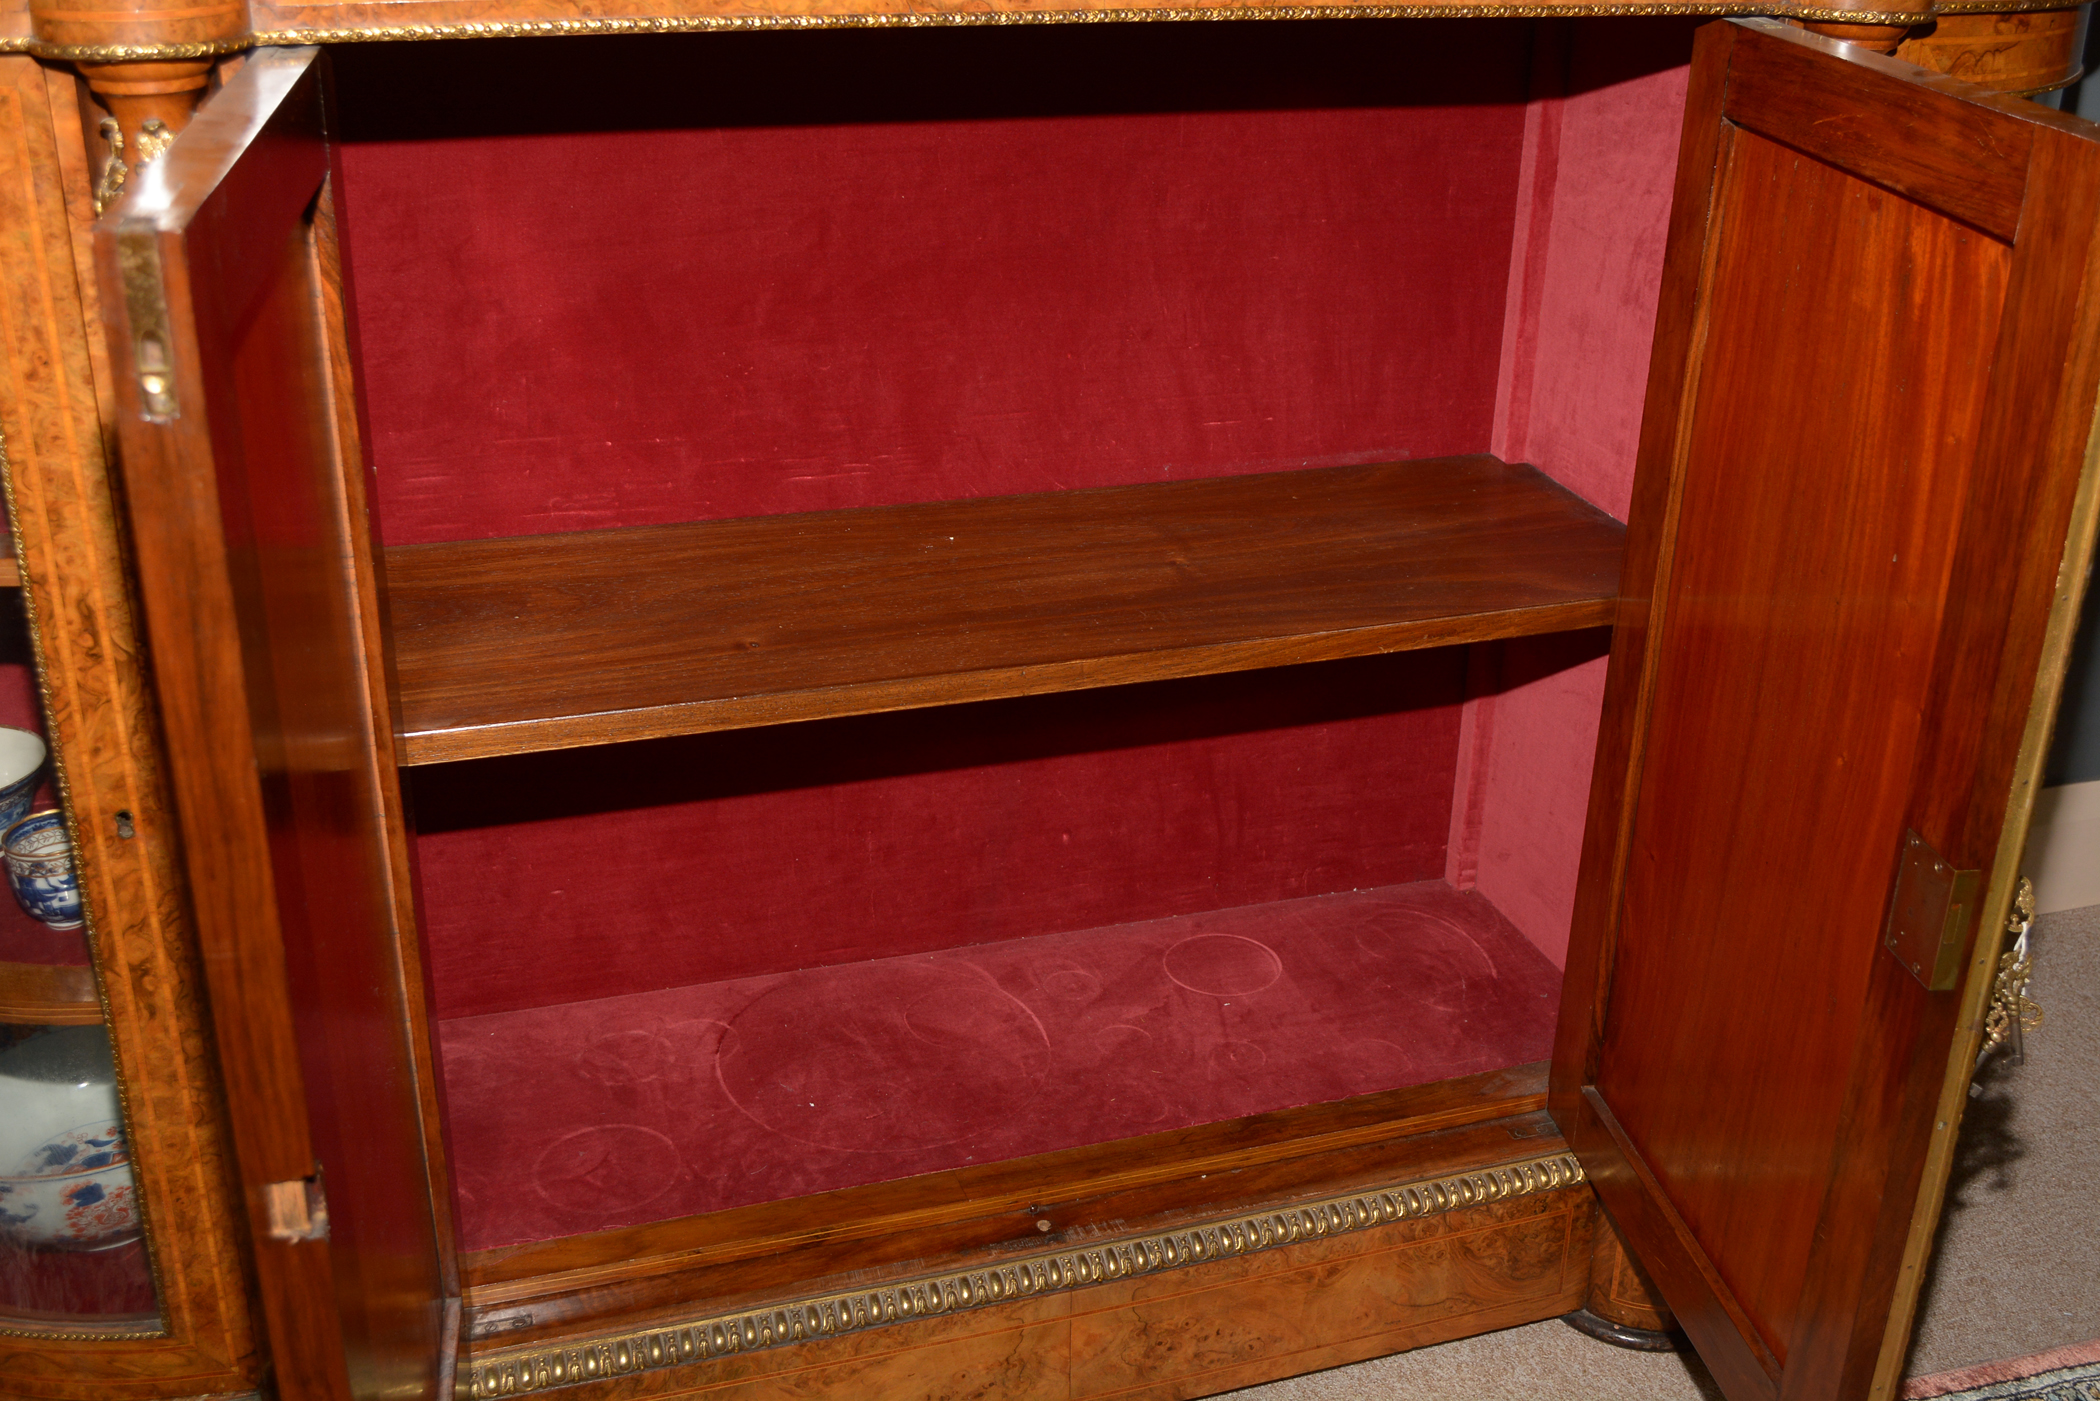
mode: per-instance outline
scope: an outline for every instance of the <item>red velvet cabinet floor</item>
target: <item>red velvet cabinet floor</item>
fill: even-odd
[[[1732,1400],[1892,1396],[2094,532],[2100,131],[1770,19],[1705,25],[1673,20],[1382,19],[690,36],[418,37],[346,7],[336,30],[154,33],[162,48],[64,50],[85,12],[36,12],[44,57],[85,62],[113,124],[58,67],[10,68],[20,193],[10,197],[11,486],[155,1263],[158,1327],[0,1316],[7,1395],[173,1397],[266,1388],[281,1396],[1189,1396],[1586,1308],[1622,1327],[1680,1325]],[[121,491],[66,444],[109,424]],[[90,131],[124,143],[86,218]],[[1893,43],[1916,15],[1859,11],[1846,34]],[[633,15],[571,26],[636,31],[716,23]],[[2061,32],[2044,13],[1992,19],[2004,35]]]

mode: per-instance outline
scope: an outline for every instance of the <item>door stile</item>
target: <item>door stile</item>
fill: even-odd
[[[373,519],[374,475],[364,444],[368,436],[355,376],[359,345],[339,217],[340,161],[331,143],[330,172],[319,197],[313,221],[320,320],[329,357],[327,384],[337,460],[341,465],[335,523],[343,541],[367,541],[369,547],[345,551],[355,615],[353,670],[365,680],[365,775],[384,834],[382,880],[391,921],[390,973],[405,1017],[400,1027],[403,1059],[411,1071],[424,1130],[421,1144],[438,1256],[441,1294],[448,1310],[441,1373],[448,1373],[458,1341],[461,1294],[453,1179],[447,1158],[442,1080],[436,1065],[435,999],[424,974],[429,962],[422,941],[412,827],[400,777],[397,725],[372,721],[399,715],[387,632],[383,554],[377,547]],[[333,108],[327,107],[323,119],[333,123]]]
[[[1638,1256],[1728,1401],[1778,1401],[1785,1370],[1762,1341],[1760,1334],[1595,1086],[1585,1085],[1564,1130],[1610,1218],[1631,1241],[1638,1241]]]
[[[387,691],[376,667],[377,593],[332,217],[319,50],[267,51],[248,60],[97,232],[120,399],[119,425],[139,581],[193,904],[206,965],[278,1394],[288,1401],[444,1396],[458,1309],[449,1268],[449,1213],[430,1193],[437,1162],[426,998],[415,972],[413,913]]]
[[[1942,676],[1921,733],[1909,824],[1957,869],[1989,869],[1989,887],[1965,930],[1965,981],[1960,994],[1928,993],[1893,959],[1876,960],[1869,1015],[1848,1070],[1847,1133],[1833,1164],[1830,1190],[1819,1216],[1802,1323],[1789,1345],[1790,1382],[1782,1397],[1825,1395],[1813,1379],[1837,1375],[1837,1395],[1892,1390],[1945,1185],[2025,835],[2025,820],[2011,821],[2018,788],[2031,793],[2037,773],[2018,774],[2016,759],[2038,709],[2053,710],[2055,686],[2042,686],[2042,644],[2062,561],[2086,547],[2062,531],[2084,474],[2048,470],[2047,464],[2085,460],[2094,404],[2095,271],[2091,230],[2100,225],[2100,186],[2081,138],[2039,126],[2029,155],[2011,270],[1965,519],[2020,522],[2018,534],[1964,530],[1947,586],[1951,599],[2009,597],[2014,628],[1997,627],[2000,613],[1951,607],[1937,644]],[[1887,1076],[1880,1067],[1943,1063],[1946,1073]],[[2016,793],[2012,804],[1989,801],[1994,792]],[[1849,1329],[1827,1327],[1829,1319],[1853,1319]]]
[[[1582,1159],[1606,1213],[1639,1244],[1638,1253],[1683,1328],[1732,1401],[1777,1401],[1780,1367],[1594,1088],[1608,1014],[1617,931],[1659,659],[1688,463],[1696,395],[1703,369],[1711,291],[1734,130],[1723,115],[1738,27],[1717,22],[1700,29],[1686,108],[1648,383],[1617,620],[1586,823],[1582,864],[1549,1092],[1549,1109]]]
[[[1893,1398],[1940,1212],[1996,971],[2100,521],[2100,234],[2100,187],[2088,141],[2053,124],[2037,127],[2016,247],[2020,252],[1994,375],[1984,463],[2014,463],[2027,470],[1992,473],[1977,485],[1978,498],[1998,497],[1994,517],[2018,520],[2019,536],[2001,541],[1971,534],[1955,567],[1956,588],[2007,590],[2028,627],[1998,632],[1957,611],[1967,629],[1942,641],[1961,657],[1957,674],[1976,677],[1971,696],[1989,696],[1980,725],[1948,694],[1928,723],[1917,791],[1925,801],[1918,823],[1954,830],[1949,849],[1969,854],[1988,873],[1978,926],[1970,938],[1961,993],[1934,1009],[1953,1023],[1944,1072],[1913,1135],[1924,1147],[1899,1160],[1921,1179],[1896,1183],[1890,1199],[1916,1202],[1908,1219],[1888,1222],[1877,1247],[1890,1298],[1881,1338],[1854,1340],[1855,1371],[1873,1367],[1866,1393],[1874,1401]],[[1948,749],[1967,740],[1967,772],[1934,773],[1944,733]],[[2003,806],[1984,800],[1953,806],[1963,778],[1977,794],[2008,793]],[[2028,463],[2082,462],[2078,473],[2025,468]]]
[[[126,219],[136,195],[106,220],[96,250],[111,320],[121,459],[134,552],[142,584],[153,675],[199,941],[210,989],[212,1018],[266,1330],[273,1340],[301,1338],[301,1347],[272,1349],[275,1385],[285,1397],[344,1401],[345,1350],[334,1307],[332,1271],[325,1242],[273,1240],[264,1184],[307,1178],[316,1160],[306,1118],[306,1088],[285,988],[287,973],[262,797],[251,767],[224,760],[249,746],[248,693],[213,453],[214,427],[200,391],[211,377],[195,326],[183,229],[168,218]],[[156,189],[186,177],[215,186],[247,136],[224,110],[200,124],[202,137],[152,169]],[[160,334],[180,401],[179,417],[145,432],[134,337]],[[282,73],[257,106],[273,109],[297,79]]]
[[[1698,31],[1696,61],[1687,98],[1645,401],[1652,409],[1643,416],[1621,581],[1580,863],[1585,878],[1578,885],[1549,1085],[1548,1110],[1565,1131],[1581,1117],[1582,1087],[1595,1078],[1609,1000],[1613,950],[1655,672],[1652,642],[1661,635],[1692,417],[1692,402],[1702,359],[1721,176],[1725,173],[1723,106],[1728,62],[1738,31],[1714,23]]]

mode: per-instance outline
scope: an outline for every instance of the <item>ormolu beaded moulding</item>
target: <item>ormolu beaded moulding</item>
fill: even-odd
[[[859,1331],[1259,1252],[1572,1186],[1586,1179],[1573,1155],[1560,1153],[1484,1169],[1302,1203],[1166,1231],[1093,1241],[962,1270],[936,1273],[864,1289],[810,1296],[755,1310],[709,1315],[681,1323],[556,1344],[531,1344],[472,1355],[464,1369],[463,1392],[477,1401],[594,1381]]]
[[[1445,3],[1269,4],[1243,0],[1229,4],[1049,9],[936,9],[845,12],[607,16],[380,24],[263,26],[241,38],[168,44],[62,45],[23,35],[0,38],[0,52],[27,52],[48,60],[106,62],[191,59],[224,55],[253,47],[289,47],[337,43],[848,28],[906,28],[958,26],[1258,20],[1484,18],[1571,18],[1685,15],[1709,16],[1762,15],[1819,23],[1914,26],[1942,14],[2035,12],[2076,8],[2062,0],[1938,0],[1927,10],[1855,10],[1777,0],[1449,0]]]

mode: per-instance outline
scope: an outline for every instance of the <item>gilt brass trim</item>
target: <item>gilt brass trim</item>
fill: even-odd
[[[217,57],[255,47],[292,47],[338,43],[789,30],[1255,20],[1494,18],[1577,18],[1674,15],[1763,16],[1823,23],[1916,26],[1938,14],[2025,13],[2080,8],[2063,0],[1941,0],[1926,10],[1855,10],[1763,0],[1565,0],[1517,0],[1504,4],[1475,2],[1450,4],[1402,3],[1287,5],[1249,4],[1147,8],[917,12],[607,17],[289,28],[258,31],[239,38],[157,45],[65,45],[42,42],[29,35],[0,40],[0,52],[28,53],[44,59],[77,62],[119,62]]]
[[[215,57],[245,50],[254,42],[253,35],[234,38],[166,44],[98,45],[71,45],[42,42],[30,36],[0,41],[0,52],[25,52],[46,60],[73,62],[106,63]]]
[[[351,42],[507,38],[674,33],[888,28],[925,28],[1155,22],[1297,20],[1352,18],[1402,19],[1506,17],[1519,18],[1688,14],[1735,15],[1762,13],[1755,0],[1693,0],[1689,3],[1600,3],[1285,5],[968,12],[656,17],[613,19],[562,19],[259,31],[253,38],[258,46],[288,46]]]
[[[1427,1218],[1482,1204],[1569,1187],[1585,1181],[1582,1167],[1566,1152],[1215,1220],[1176,1230],[1094,1240],[955,1271],[901,1279],[887,1284],[800,1297],[763,1309],[706,1315],[684,1322],[582,1339],[496,1349],[467,1358],[461,1394],[479,1400],[590,1382],[936,1316],[1343,1235],[1407,1219]]]
[[[1818,6],[1775,6],[1755,0],[1686,0],[1627,3],[1594,0],[1590,3],[1517,3],[1265,5],[1024,11],[728,16],[689,16],[618,19],[574,19],[273,30],[253,35],[257,46],[293,46],[348,42],[541,37],[581,35],[855,28],[903,28],[1056,24],[1345,19],[1579,18],[1623,16],[1770,16],[1821,22],[1915,26],[1932,17],[1916,11],[1844,10]],[[1990,13],[2067,8],[2060,0],[1986,0]]]

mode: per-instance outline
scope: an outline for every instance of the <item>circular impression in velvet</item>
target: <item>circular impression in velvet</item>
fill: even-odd
[[[1497,971],[1494,959],[1469,932],[1455,922],[1424,911],[1398,908],[1376,912],[1355,934],[1357,957],[1350,961],[1367,975],[1378,977],[1414,1004],[1452,1013],[1466,1010],[1471,988],[1490,989]]]
[[[539,1193],[558,1208],[603,1214],[635,1209],[665,1193],[684,1175],[683,1155],[665,1134],[639,1125],[609,1124],[579,1129],[556,1139],[544,1149],[534,1164],[533,1181]]]
[[[1223,997],[1247,995],[1260,991],[1275,982],[1282,972],[1282,960],[1265,944],[1243,936],[1219,934],[1199,934],[1180,940],[1162,954],[1162,966],[1168,977],[1183,988],[1204,995]]]
[[[673,1050],[661,1034],[652,1030],[630,1029],[599,1036],[572,1057],[572,1065],[579,1075],[608,1087],[642,1084],[659,1079],[674,1062]]]
[[[1040,1091],[1051,1061],[1049,1037],[1035,1014],[981,971],[964,963],[917,959],[812,970],[780,980],[727,1019],[736,1035],[724,1037],[715,1068],[724,1093],[755,1123],[783,1137],[813,1146],[847,1152],[907,1152],[957,1143],[1009,1128]]]

